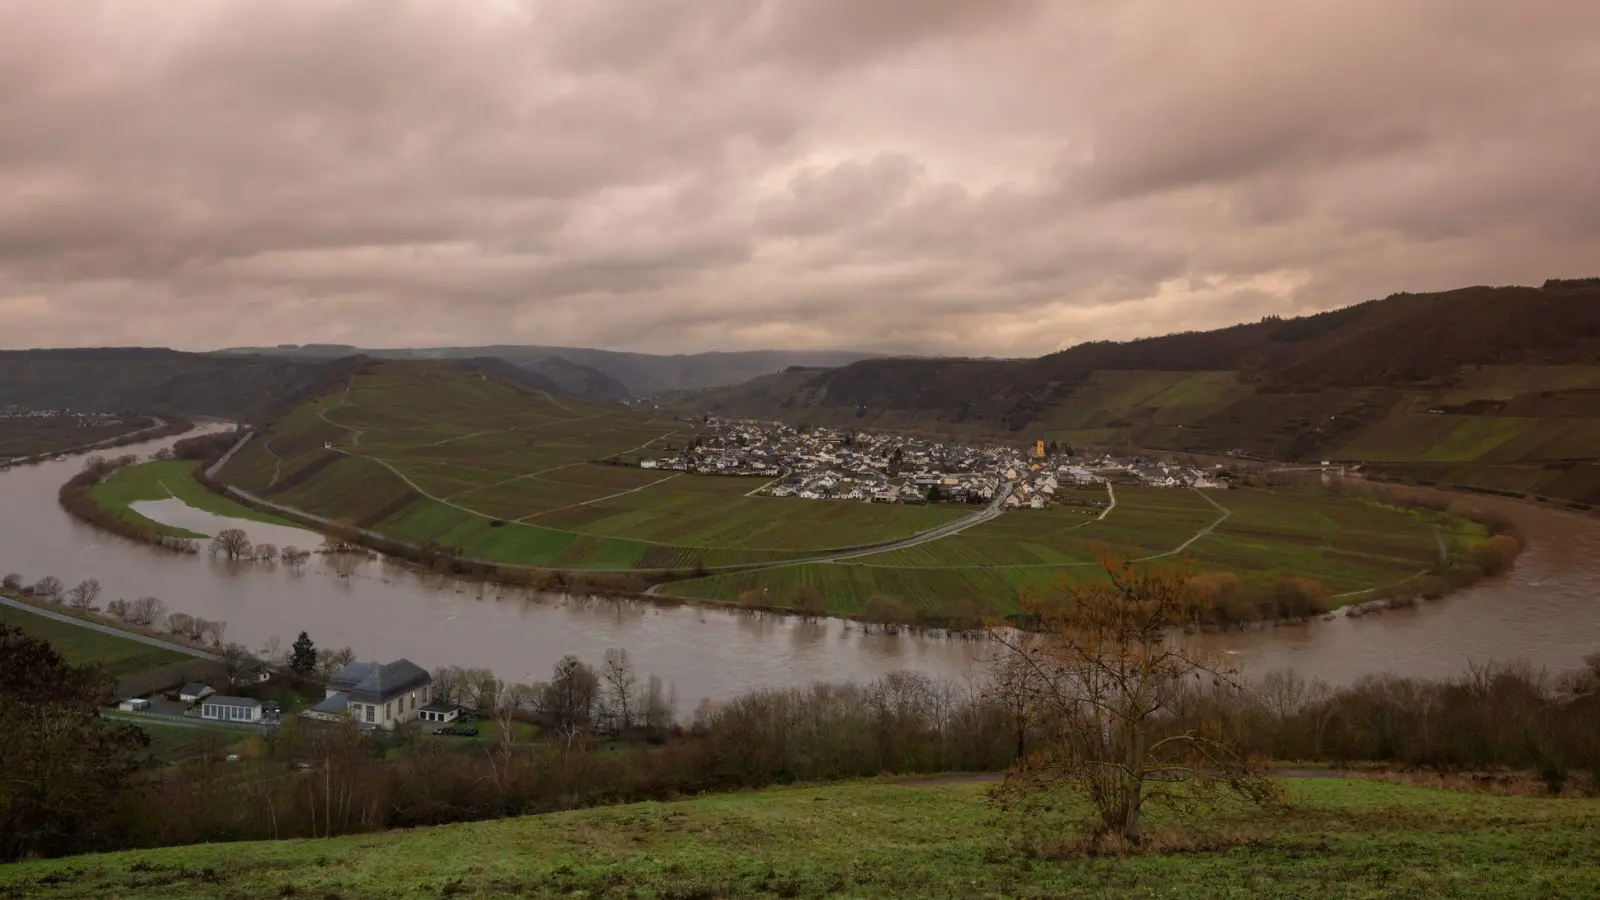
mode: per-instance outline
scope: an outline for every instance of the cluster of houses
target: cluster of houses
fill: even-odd
[[[1040,442],[1030,451],[1011,446],[943,443],[895,434],[878,434],[819,427],[800,429],[780,423],[707,417],[692,420],[712,432],[672,455],[640,460],[640,466],[705,474],[760,476],[771,480],[752,493],[765,496],[907,504],[1001,502],[1006,508],[1043,508],[1061,503],[1103,505],[1104,501],[1085,499],[1071,492],[1113,481],[1157,486],[1210,488],[1226,486],[1212,471],[1141,458],[1124,459],[1108,455],[1077,457],[1060,454]]]
[[[329,678],[322,701],[298,713],[308,720],[334,723],[349,718],[362,728],[391,730],[405,723],[419,722],[426,726],[453,722],[462,714],[459,706],[434,699],[431,674],[405,658],[388,663],[352,661]],[[281,720],[277,704],[249,697],[220,694],[206,683],[194,682],[179,688],[176,705],[160,697],[129,698],[118,704],[119,711],[199,719],[223,724],[276,725]],[[270,678],[270,672],[264,677],[253,675],[246,681],[260,682]]]

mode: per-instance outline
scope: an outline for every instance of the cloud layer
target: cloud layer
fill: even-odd
[[[143,343],[196,349],[244,343],[337,342],[378,345],[549,343],[666,351],[763,347],[846,347],[901,352],[1033,355],[1089,339],[1131,337],[1345,305],[1392,292],[1600,273],[1600,5],[1579,0],[1395,0],[1060,3],[1055,0],[303,0],[162,2],[0,3],[0,347]]]

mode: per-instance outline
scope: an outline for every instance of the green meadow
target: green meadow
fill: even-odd
[[[0,896],[55,898],[214,898],[340,897],[344,900],[462,897],[1003,897],[1322,898],[1591,897],[1600,892],[1600,801],[1493,797],[1360,780],[1319,779],[1284,781],[1286,805],[1278,809],[1215,805],[1188,817],[1156,813],[1151,824],[1177,850],[1092,858],[1070,849],[1085,810],[1070,801],[1053,815],[1024,819],[999,813],[987,802],[984,784],[953,784],[921,787],[882,782],[784,788],[330,839],[211,844],[27,862],[0,867]]]

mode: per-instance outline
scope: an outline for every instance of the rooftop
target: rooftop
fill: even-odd
[[[401,659],[385,664],[370,662],[353,662],[348,664],[330,679],[329,688],[349,693],[381,697],[389,697],[430,682],[432,678],[427,671],[406,659]]]

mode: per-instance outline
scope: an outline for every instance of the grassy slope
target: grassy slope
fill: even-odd
[[[47,640],[71,664],[102,663],[109,674],[116,676],[132,675],[161,669],[191,660],[189,656],[26,612],[10,607],[0,606],[0,622],[20,628],[28,635]]]
[[[1287,783],[1291,808],[1271,813],[1224,809],[1197,823],[1205,831],[1238,835],[1243,842],[1227,850],[1103,859],[1029,859],[986,803],[981,785],[918,788],[879,784],[793,788],[318,841],[205,845],[0,866],[0,893],[82,898],[281,897],[401,898],[450,896],[815,897],[1065,896],[1258,897],[1459,897],[1594,896],[1600,889],[1600,801],[1496,798],[1359,781],[1320,780]]]
[[[196,481],[193,474],[195,463],[181,460],[144,463],[117,471],[105,482],[91,489],[91,496],[102,506],[124,520],[154,527],[163,533],[190,538],[201,538],[206,536],[154,522],[129,508],[129,504],[140,501],[153,501],[175,497],[190,506],[218,515],[278,525],[294,525],[284,519],[242,505],[208,490]]]
[[[663,454],[695,437],[693,424],[621,406],[595,406],[518,389],[451,368],[423,363],[379,363],[352,378],[349,389],[318,398],[286,415],[236,457],[221,474],[225,480],[278,502],[319,515],[354,518],[365,527],[411,542],[436,541],[494,561],[579,569],[671,568],[784,559],[819,549],[856,546],[925,530],[964,514],[965,510],[779,500],[745,496],[764,482],[758,479],[707,477],[593,463],[598,459]]]
[[[1013,511],[955,536],[905,549],[869,555],[834,564],[814,564],[718,575],[673,583],[663,588],[666,594],[730,603],[747,591],[762,591],[765,606],[786,606],[801,585],[820,590],[834,612],[856,613],[874,593],[897,597],[914,609],[935,612],[954,599],[985,597],[997,602],[1001,613],[1016,612],[1019,591],[1048,589],[1060,580],[1097,572],[1096,552],[1103,547],[1135,558],[1169,552],[1220,517],[1206,496],[1230,510],[1229,518],[1185,551],[1199,569],[1227,568],[1256,583],[1281,575],[1307,576],[1325,582],[1336,592],[1356,591],[1398,582],[1430,568],[1439,560],[1434,525],[1446,528],[1447,547],[1456,553],[1487,537],[1470,523],[1391,508],[1311,489],[1242,490],[1201,493],[1176,489],[1119,487],[1116,506],[1103,520],[1077,507]],[[1074,495],[1102,499],[1104,493]]]

